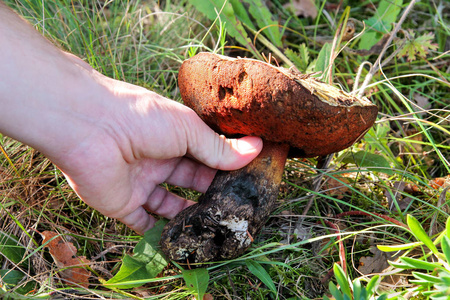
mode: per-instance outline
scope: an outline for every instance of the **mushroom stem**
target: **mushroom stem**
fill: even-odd
[[[265,141],[262,152],[247,166],[238,170],[226,172],[219,170],[206,193],[200,197],[198,203],[187,208],[181,212],[164,227],[161,239],[161,246],[164,253],[171,259],[183,263],[196,263],[225,260],[239,256],[249,247],[254,237],[262,227],[273,210],[277,197],[289,148],[287,144],[274,143]]]

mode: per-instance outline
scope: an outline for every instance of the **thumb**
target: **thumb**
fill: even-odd
[[[216,133],[208,126],[194,113],[196,117],[188,128],[190,131],[186,134],[187,138],[187,153],[206,165],[212,168],[223,170],[233,170],[241,168],[249,163],[261,152],[263,144],[261,138],[249,136],[237,139],[230,139]]]

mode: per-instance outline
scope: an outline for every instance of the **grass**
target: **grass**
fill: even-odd
[[[335,281],[331,271],[335,262],[344,265],[349,278],[370,278],[373,273],[381,273],[382,280],[378,287],[378,292],[401,293],[414,286],[409,272],[396,276],[384,276],[381,270],[361,271],[361,263],[366,259],[376,257],[375,265],[385,262],[380,253],[373,253],[374,246],[401,244],[414,241],[411,234],[392,220],[405,224],[407,214],[415,216],[431,237],[444,230],[445,221],[450,215],[449,194],[432,181],[449,175],[450,141],[449,59],[448,48],[450,28],[448,24],[449,3],[419,2],[412,9],[402,27],[413,29],[417,36],[434,31],[437,49],[414,61],[395,56],[376,74],[365,92],[380,109],[378,120],[362,141],[334,156],[327,169],[316,169],[317,159],[292,159],[286,167],[278,208],[244,257],[208,268],[210,278],[207,292],[217,299],[317,299],[328,293],[328,281]],[[4,136],[0,136],[0,233],[14,240],[15,245],[2,248],[1,269],[18,271],[25,276],[7,286],[4,279],[0,291],[21,291],[27,282],[31,282],[29,297],[47,297],[59,295],[63,298],[127,298],[184,299],[193,297],[183,281],[178,267],[171,264],[155,279],[140,288],[122,291],[106,289],[101,283],[116,273],[121,262],[141,238],[118,222],[100,215],[77,198],[58,169],[36,151]],[[177,71],[182,61],[194,51],[211,51],[215,49],[228,55],[253,56],[239,42],[224,34],[227,25],[219,21],[213,22],[196,10],[189,1],[99,2],[62,0],[58,1],[5,1],[56,45],[81,57],[102,73],[112,77],[146,87],[174,100],[180,101],[176,83]],[[345,7],[337,11],[330,5],[320,2],[319,7],[325,8],[316,20],[299,18],[283,8],[280,2],[274,0],[270,10],[280,22],[284,35],[283,45],[299,53],[306,48],[308,60],[302,59],[312,68],[323,47],[323,40],[331,42]],[[47,250],[42,247],[42,238],[35,231],[51,230],[62,234],[78,248],[78,254],[91,259],[92,275],[90,289],[73,288],[62,279]],[[352,90],[359,68],[365,60],[374,63],[380,52],[365,57],[343,50],[333,61],[333,81],[348,91]],[[351,6],[350,17],[357,18],[357,32],[362,29],[359,21],[372,17],[379,2],[348,1],[347,5]],[[258,37],[254,47],[260,53],[273,52],[281,64],[283,49],[274,48],[270,41]],[[249,270],[246,259],[261,264],[275,288],[276,297],[266,282]],[[167,185],[172,191],[189,199],[196,199],[197,193]],[[25,249],[21,260],[11,260],[8,249]],[[394,45],[387,50],[386,57],[401,47]],[[374,154],[375,162],[357,152]],[[406,254],[416,258],[421,252],[416,250]],[[362,79],[368,72],[367,66],[361,69]],[[352,49],[358,49],[356,40],[349,43]],[[404,31],[397,35],[403,39]],[[390,168],[382,167],[386,161]]]

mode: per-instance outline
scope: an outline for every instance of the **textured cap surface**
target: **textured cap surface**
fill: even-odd
[[[311,157],[330,154],[349,147],[365,133],[375,122],[378,110],[376,106],[365,98],[358,98],[329,85],[303,75],[298,75],[285,68],[278,68],[263,62],[250,59],[233,58],[207,53],[201,53],[183,62],[179,71],[178,80],[181,95],[185,104],[190,107],[213,129],[228,136],[244,135],[259,136],[266,140],[288,144],[296,149],[290,153],[297,157]]]

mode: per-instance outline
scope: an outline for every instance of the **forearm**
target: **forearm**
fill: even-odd
[[[45,39],[33,28],[2,3],[0,2],[0,126],[0,132],[23,142],[45,152],[49,157],[53,156],[52,149],[59,152],[68,150],[61,141],[82,139],[83,131],[77,129],[77,121],[91,122],[96,120],[87,120],[86,109],[75,99],[84,99],[91,102],[92,116],[98,113],[101,108],[98,102],[99,96],[104,90],[96,79],[100,76],[88,66],[60,50]],[[67,124],[71,124],[71,128],[66,128]]]

